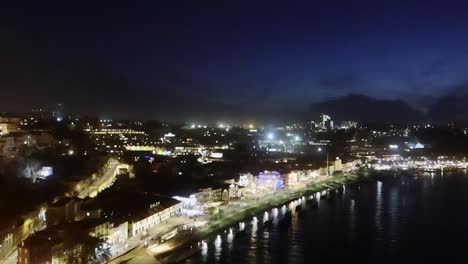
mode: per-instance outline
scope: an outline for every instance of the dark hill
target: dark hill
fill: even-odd
[[[355,94],[351,94],[346,96],[333,99],[311,105],[311,114],[315,116],[319,115],[321,113],[326,113],[331,115],[333,119],[338,121],[343,120],[354,120],[362,122],[411,123],[424,120],[424,114],[410,106],[405,102],[401,100],[392,100],[378,99],[362,95]]]

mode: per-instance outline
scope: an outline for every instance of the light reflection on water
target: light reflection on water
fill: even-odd
[[[347,263],[356,260],[362,261],[362,255],[366,256],[367,263],[376,263],[386,260],[406,261],[408,256],[424,258],[433,255],[448,254],[462,256],[468,258],[466,247],[468,239],[468,211],[468,180],[466,173],[457,174],[445,172],[445,177],[437,173],[433,175],[429,174],[416,177],[412,175],[380,177],[378,181],[362,183],[357,186],[347,186],[339,196],[330,195],[320,203],[320,207],[310,206],[320,201],[320,192],[312,200],[300,199],[264,213],[245,222],[245,231],[241,232],[236,228],[225,235],[212,237],[209,243],[214,247],[202,246],[202,252],[186,262],[193,263],[327,263],[336,260],[343,260]],[[274,219],[273,225],[270,220],[266,224],[265,220]]]
[[[284,204],[281,208],[281,214],[284,215],[286,213],[287,209],[285,205]]]
[[[383,222],[382,216],[383,218],[382,206],[383,208],[382,202],[383,204],[382,195],[382,185],[383,185],[382,181],[377,181],[377,192],[376,197],[375,218],[375,223],[377,234],[375,238],[376,238],[376,247],[382,247],[383,245],[383,240],[382,242],[383,236],[382,237],[383,230],[383,225],[382,220]]]
[[[222,240],[220,235],[217,235],[217,236],[214,242],[215,248],[215,254],[217,261],[221,257],[222,245]]]
[[[229,247],[233,246],[232,245],[233,240],[234,238],[234,234],[232,228],[230,228],[228,233],[227,240]]]

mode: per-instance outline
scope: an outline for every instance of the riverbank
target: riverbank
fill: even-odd
[[[448,173],[426,173],[419,175],[403,171],[381,171],[374,173],[371,181],[346,186],[345,190],[338,189],[318,198],[318,194],[308,196],[292,201],[284,206],[278,206],[257,215],[256,219],[249,218],[244,220],[244,224],[235,225],[214,234],[200,243],[202,251],[193,255],[183,263],[306,263],[311,261],[327,263],[362,262],[365,255],[365,263],[391,262],[396,263],[429,258],[437,259],[449,255],[457,260],[466,259],[468,252],[462,251],[468,240],[464,234],[468,216],[462,213],[468,209],[468,204],[462,203],[468,198],[468,171],[459,170]]]
[[[356,172],[344,173],[330,177],[324,178],[316,182],[311,182],[302,187],[278,192],[267,195],[259,199],[250,201],[251,204],[243,207],[239,206],[226,205],[221,207],[218,213],[210,216],[209,225],[193,234],[183,237],[177,238],[167,244],[165,248],[170,249],[155,256],[157,260],[163,263],[174,263],[179,262],[189,257],[198,251],[192,247],[194,244],[239,223],[274,207],[280,206],[294,200],[320,192],[327,190],[337,190],[346,185],[355,184],[372,179],[372,175],[368,170]]]

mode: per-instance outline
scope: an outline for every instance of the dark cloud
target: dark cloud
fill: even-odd
[[[329,76],[322,78],[318,81],[318,85],[323,88],[334,91],[347,91],[345,92],[355,91],[361,89],[366,86],[365,81],[360,77],[354,74],[347,74],[345,75]]]
[[[464,82],[446,88],[449,92],[445,95],[437,99],[429,108],[428,114],[431,119],[436,122],[464,121],[468,121],[468,82]]]
[[[0,65],[1,109],[21,110],[61,102],[71,111],[129,117],[178,119],[230,117],[251,118],[255,116],[269,117],[291,116],[308,109],[308,104],[333,96],[342,96],[352,92],[383,98],[402,99],[423,110],[452,88],[446,84],[459,83],[464,78],[468,51],[466,8],[449,8],[444,5],[395,3],[369,6],[355,3],[340,4],[332,3],[277,4],[247,3],[186,3],[183,7],[172,1],[156,1],[126,4],[116,3],[112,5],[98,2],[90,6],[83,2],[62,1],[61,5],[47,5],[41,2],[14,9],[2,8],[1,24]]]

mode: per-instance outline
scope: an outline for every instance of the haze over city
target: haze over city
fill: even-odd
[[[407,102],[412,108],[425,113],[443,96],[457,94],[466,96],[467,38],[465,31],[467,25],[466,2],[443,3],[436,1],[394,1],[386,3],[367,1],[330,3],[313,1],[307,3],[259,2],[193,2],[175,1],[130,3],[126,2],[94,3],[92,8],[85,2],[59,2],[49,3],[40,2],[25,4],[11,3],[14,7],[3,9],[2,38],[0,49],[2,55],[0,84],[5,93],[0,100],[4,110],[22,111],[25,106],[64,103],[70,111],[106,116],[184,120],[191,119],[227,119],[240,120],[250,117],[267,120],[292,118],[301,119],[309,114],[310,105],[352,93],[383,99],[398,99]]]

